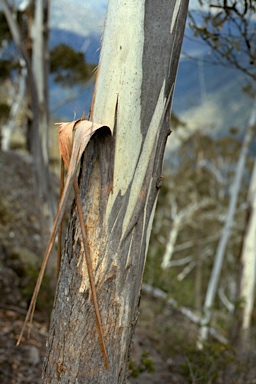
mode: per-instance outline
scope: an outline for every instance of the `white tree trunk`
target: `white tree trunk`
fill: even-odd
[[[162,269],[166,269],[170,267],[170,265],[176,242],[179,232],[181,226],[183,222],[180,214],[177,214],[174,218],[172,223],[172,227],[169,236],[166,246],[165,252],[163,258],[161,265]]]
[[[26,83],[27,71],[24,60],[20,58],[20,63],[21,71],[19,76],[18,85],[18,91],[15,86],[12,93],[17,93],[14,95],[12,95],[12,103],[9,117],[7,122],[2,128],[2,134],[1,149],[5,151],[10,150],[10,147],[12,135],[16,126],[17,116],[22,106],[24,100],[26,87]]]
[[[87,272],[84,266],[84,256],[80,238],[80,231],[75,207],[73,210],[63,254],[56,298],[51,320],[51,328],[43,374],[43,383],[97,383],[116,384],[125,382],[131,342],[138,315],[138,306],[146,255],[158,191],[160,187],[163,157],[166,141],[170,131],[170,107],[185,24],[188,0],[164,0],[157,6],[155,0],[109,0],[108,8],[91,119],[99,124],[107,125],[113,133],[112,138],[108,130],[101,130],[95,133],[87,149],[81,171],[80,184],[85,223],[88,234],[88,244],[92,261],[103,331],[109,363],[109,370],[105,370],[98,337]]]
[[[48,69],[49,61],[48,44],[49,2],[48,0],[37,0],[35,4],[35,14],[31,31],[32,43],[32,68],[34,76],[38,99],[39,109],[39,132],[41,137],[43,153],[43,158],[46,165],[49,161],[48,146],[48,126],[49,122],[48,111]]]
[[[22,37],[17,22],[12,13],[6,0],[1,0],[2,7],[13,39],[23,58],[26,64],[28,77],[28,84],[31,102],[32,121],[31,138],[31,150],[33,161],[34,176],[36,189],[37,194],[42,204],[43,222],[46,217],[49,219],[48,224],[52,223],[55,211],[55,200],[52,188],[50,174],[48,166],[43,154],[44,150],[43,149],[42,140],[40,132],[41,122],[42,121],[38,93],[39,86],[37,86],[35,76],[27,49],[21,37]],[[49,7],[47,0],[44,0],[44,6]],[[45,11],[45,17],[49,14]],[[42,3],[38,4],[42,6]]]
[[[256,272],[256,163],[255,161],[253,171],[251,179],[250,188],[248,196],[249,210],[249,219],[245,236],[243,245],[242,254],[242,262],[243,266],[241,282],[241,286],[240,297],[244,302],[243,307],[242,328],[242,332],[245,333],[245,340],[248,336],[251,323],[251,320],[254,303],[255,290]]]
[[[170,232],[165,251],[163,258],[162,264],[161,265],[162,269],[166,269],[171,266],[170,265],[172,256],[175,249],[175,246],[176,242],[179,232],[180,228],[189,220],[193,217],[193,215],[195,212],[211,203],[213,201],[210,199],[205,199],[200,202],[197,202],[193,204],[191,204],[180,212],[176,213],[173,219],[172,227]]]
[[[202,348],[203,343],[207,338],[209,325],[212,314],[212,308],[219,282],[220,275],[224,259],[225,252],[233,222],[239,193],[245,165],[249,145],[252,138],[254,125],[255,125],[256,113],[256,98],[248,124],[237,165],[236,173],[232,187],[231,196],[226,217],[225,224],[218,245],[215,257],[212,271],[207,290],[204,306],[204,314],[197,347]]]

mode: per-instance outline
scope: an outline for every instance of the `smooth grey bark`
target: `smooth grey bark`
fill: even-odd
[[[188,4],[187,0],[163,0],[161,4],[153,0],[110,0],[109,2],[91,118],[94,122],[109,127],[111,131],[103,128],[94,134],[85,153],[79,178],[89,249],[94,271],[103,332],[108,354],[109,370],[104,367],[83,251],[79,222],[75,205],[72,210],[61,263],[61,268],[51,320],[50,333],[43,372],[43,383],[124,383],[132,338],[137,320],[143,272],[158,191],[160,187],[163,158],[166,141],[170,133],[170,116],[171,102],[184,30]]]

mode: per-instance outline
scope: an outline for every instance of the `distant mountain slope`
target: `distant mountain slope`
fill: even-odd
[[[190,110],[195,110],[211,100],[218,104],[219,108],[224,110],[227,118],[228,116],[231,122],[225,121],[225,125],[236,125],[242,121],[241,116],[236,113],[232,118],[231,114],[238,111],[243,114],[248,112],[243,109],[246,105],[250,108],[251,103],[242,90],[244,83],[244,75],[237,70],[218,65],[209,64],[192,60],[184,60],[180,60],[175,91],[174,96],[173,109],[176,114],[181,115]],[[232,110],[228,111],[231,105],[233,105]],[[239,107],[240,104],[242,109]]]
[[[192,130],[199,129],[204,129],[218,135],[228,132],[230,127],[236,127],[243,129],[248,120],[252,103],[245,95],[242,91],[242,86],[244,81],[243,76],[239,71],[222,66],[210,64],[211,60],[211,56],[208,47],[198,40],[194,40],[190,30],[186,29],[183,45],[183,52],[194,57],[200,58],[199,61],[194,59],[189,59],[182,53],[178,71],[173,103],[173,110]],[[57,28],[52,28],[50,38],[50,47],[63,43],[69,44],[75,49],[85,53],[87,62],[97,64],[99,59],[101,39],[100,33],[84,36],[77,33]],[[93,90],[93,85],[89,89],[85,90],[70,102],[59,108],[53,113],[60,118],[69,120],[88,113],[90,107]],[[73,94],[81,92],[78,86],[74,90],[64,89],[50,81],[50,95],[52,109],[60,102],[69,98]]]

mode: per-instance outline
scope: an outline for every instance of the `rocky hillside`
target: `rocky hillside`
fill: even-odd
[[[12,152],[5,153],[0,152],[0,307],[0,384],[36,384],[41,382],[41,374],[47,336],[56,280],[55,275],[50,270],[44,279],[29,340],[26,334],[20,346],[15,346],[26,314],[26,310],[33,291],[43,253],[47,228],[42,229],[39,212],[39,204],[33,192],[33,184],[31,164],[29,157]],[[248,351],[243,354],[233,348],[212,342],[202,351],[196,350],[197,326],[190,323],[177,309],[171,308],[164,302],[142,294],[139,319],[133,342],[129,365],[127,384],[184,384],[188,383],[207,384],[256,384],[255,351]]]
[[[39,204],[34,193],[31,162],[29,157],[13,152],[0,152],[0,287],[0,383],[5,384],[29,383],[34,384],[41,382],[41,374],[51,308],[53,302],[55,279],[55,273],[48,273],[43,283],[31,332],[30,339],[26,336],[18,348],[16,344],[26,313],[27,307],[33,291],[44,250],[46,230],[42,234],[42,226],[40,221]],[[151,345],[157,341],[153,338],[149,339],[144,325],[134,339],[132,356],[130,366],[130,383],[170,383],[171,377],[167,362],[161,356],[158,350]]]

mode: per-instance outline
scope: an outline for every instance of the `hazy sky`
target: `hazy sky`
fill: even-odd
[[[51,0],[51,26],[52,26],[72,31],[78,33],[82,34],[85,36],[91,34],[94,30],[96,34],[102,27],[104,22],[104,18],[106,11],[108,0],[72,0],[74,1],[66,0]],[[198,7],[198,0],[190,0],[190,8]]]
[[[86,36],[90,34],[94,31],[97,32],[97,30],[103,26],[106,10],[107,0],[77,0],[73,1],[67,0],[51,0],[51,27],[56,27],[62,29],[69,30]]]

